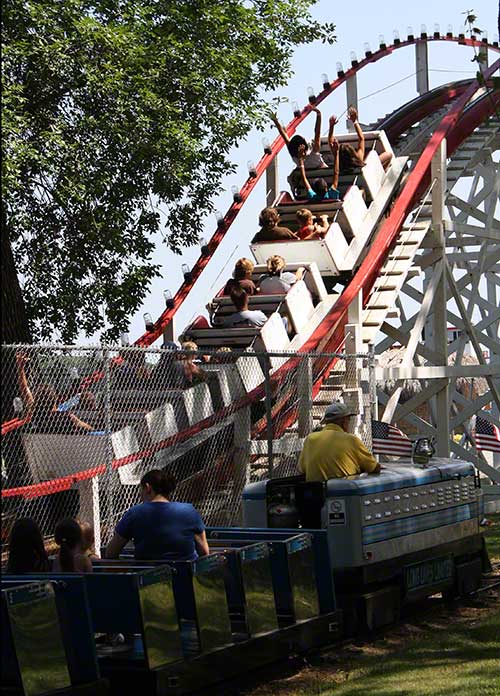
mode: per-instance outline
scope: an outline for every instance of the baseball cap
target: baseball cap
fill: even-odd
[[[353,409],[349,407],[344,403],[340,401],[336,401],[329,405],[326,409],[324,415],[323,420],[335,420],[343,418],[348,416],[355,415]]]

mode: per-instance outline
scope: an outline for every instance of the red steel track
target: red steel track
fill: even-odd
[[[365,305],[378,274],[405,220],[429,185],[431,161],[443,139],[447,139],[448,156],[487,118],[493,113],[500,103],[500,91],[491,93],[489,98],[480,100],[464,112],[466,106],[480,85],[474,80],[434,90],[426,103],[425,95],[415,101],[414,107],[389,124],[391,139],[397,137],[410,126],[444,105],[455,100],[430,139],[402,189],[389,215],[380,226],[368,252],[355,274],[330,312],[301,348],[300,352],[324,351],[335,352],[342,348],[348,307],[361,290]],[[208,243],[210,254],[199,258],[192,270],[192,281],[181,286],[174,298],[174,306],[163,313],[154,325],[154,330],[143,335],[134,344],[138,346],[151,345],[162,333],[192,288],[262,175],[283,146],[282,138],[276,138],[271,147],[271,154],[265,155],[256,166],[257,177],[248,179],[241,190],[242,202],[231,205],[224,219]],[[251,392],[211,416],[144,451],[113,461],[114,469],[146,457],[160,450],[185,441],[202,430],[212,426],[264,396],[264,386],[260,385]],[[2,490],[2,497],[36,497],[68,489],[77,481],[89,479],[104,472],[105,464],[89,470],[58,479],[20,488]],[[317,97],[316,105],[321,102],[361,68],[390,54],[398,48],[415,43],[407,41],[377,51],[335,81]],[[272,380],[277,385],[295,366],[296,360],[292,358],[273,375]],[[288,124],[287,131],[290,136],[310,112],[311,106],[306,106],[300,115]],[[280,433],[296,418],[294,405],[280,417]],[[315,379],[313,393],[318,392],[330,366],[323,365],[321,372]],[[20,426],[23,422],[16,419],[2,425],[2,435]],[[447,38],[442,40],[455,41],[468,46],[486,46],[480,42],[468,39]],[[484,73],[488,79],[500,66],[499,59]],[[258,423],[252,435],[257,438],[264,428]],[[498,52],[498,47],[489,46]]]

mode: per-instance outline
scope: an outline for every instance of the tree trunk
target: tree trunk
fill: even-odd
[[[1,287],[2,337],[3,344],[20,343],[31,343],[31,333],[29,327],[24,303],[19,283],[7,228],[4,224],[1,236]],[[14,351],[2,348],[1,375],[2,384],[1,415],[2,422],[13,417],[13,399],[18,393],[15,359]],[[5,219],[3,214],[2,216],[5,224]]]
[[[1,270],[1,279],[2,291],[1,304],[3,331],[2,341],[7,344],[14,343],[31,343],[31,336],[21,290],[19,283],[7,228],[5,224],[1,237],[1,255],[2,259]]]

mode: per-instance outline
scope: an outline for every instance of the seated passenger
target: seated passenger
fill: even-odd
[[[136,560],[194,560],[209,553],[204,524],[199,513],[191,504],[175,502],[170,500],[176,484],[174,477],[163,470],[151,470],[143,476],[140,483],[142,502],[128,510],[117,524],[114,535],[107,546],[105,555],[107,559],[118,558],[122,549],[130,541],[134,542]]]
[[[297,232],[297,236],[302,240],[323,238],[326,234],[329,228],[328,216],[324,214],[314,217],[311,211],[305,208],[297,210],[296,216],[300,227]]]
[[[248,295],[244,289],[235,287],[231,293],[231,299],[237,311],[225,319],[224,325],[229,328],[257,327],[261,327],[267,322],[267,317],[261,310],[248,310]]]
[[[13,574],[47,572],[50,570],[50,562],[46,551],[41,533],[37,523],[32,518],[19,518],[14,523],[10,533],[8,549],[9,547],[9,552],[6,571],[9,574]]]
[[[298,465],[299,470],[305,474],[306,481],[324,481],[332,478],[352,476],[363,472],[372,473],[380,473],[380,466],[372,455],[357,436],[348,432],[349,416],[355,415],[344,403],[337,401],[327,407],[323,420],[324,426],[321,431],[311,433],[305,439]]]
[[[311,186],[305,172],[305,150],[301,149],[299,153],[299,158],[302,183],[307,192],[307,196],[308,200],[315,201],[325,200],[329,199],[336,200],[340,200],[340,193],[338,189],[339,169],[339,146],[338,142],[333,135],[333,128],[336,122],[335,116],[331,116],[328,140],[329,144],[334,160],[332,185],[329,188],[326,180],[322,178],[318,178],[313,181]]]
[[[302,279],[305,269],[301,266],[294,272],[296,273],[284,271],[286,264],[284,258],[278,255],[275,255],[268,258],[266,263],[267,267],[267,273],[262,276],[259,280],[259,289],[262,294],[280,294],[287,293],[295,282]]]
[[[341,173],[348,173],[354,170],[361,168],[365,165],[365,140],[363,132],[358,121],[358,113],[355,107],[350,106],[348,110],[348,118],[352,122],[358,136],[358,144],[357,148],[347,143],[341,143],[339,151],[339,165]],[[392,160],[392,154],[388,152],[384,152],[379,155],[379,159],[385,171]]]
[[[26,365],[30,360],[26,353],[21,352],[16,354],[17,377],[27,416],[30,422],[30,430],[39,433],[75,434],[94,430],[93,426],[83,421],[73,414],[66,411],[58,411],[59,401],[55,389],[47,384],[40,384],[32,391],[29,385],[26,373]]]
[[[191,386],[186,376],[185,371],[180,361],[178,352],[180,347],[175,341],[166,341],[163,345],[159,360],[153,369],[151,380],[156,389],[184,389]]]
[[[223,346],[218,348],[212,356],[211,355],[210,363],[215,364],[225,364],[234,362],[235,357],[231,348],[226,346]]]
[[[83,555],[87,556],[91,561],[95,560],[100,558],[96,552],[95,545],[95,534],[93,525],[85,521],[77,520],[82,532],[82,541],[81,548]]]
[[[257,288],[251,278],[254,267],[254,263],[250,260],[246,258],[241,258],[236,262],[232,278],[228,280],[223,292],[224,295],[230,295],[233,288],[236,287],[241,287],[246,291],[248,295],[253,295],[257,292]]]
[[[54,538],[56,543],[60,547],[58,553],[53,562],[52,569],[55,572],[74,572],[83,573],[92,572],[92,564],[90,559],[84,552],[82,530],[78,522],[72,518],[66,518],[59,522],[55,529]]]
[[[323,158],[320,152],[321,144],[321,113],[317,107],[312,107],[310,110],[316,113],[314,137],[310,144],[301,136],[297,134],[289,138],[287,133],[279,121],[276,114],[273,114],[272,119],[285,143],[292,159],[297,166],[290,174],[287,180],[295,197],[297,188],[300,184],[299,155],[299,147],[305,147],[305,169],[319,169],[328,167]]]
[[[273,208],[266,208],[260,212],[259,223],[261,227],[260,231],[256,234],[252,240],[252,243],[257,243],[270,241],[289,240],[295,240],[299,238],[288,228],[278,226],[280,216],[277,210]]]
[[[196,353],[198,350],[197,344],[193,341],[186,341],[181,344],[183,353],[181,353],[182,368],[183,368],[186,381],[188,387],[193,386],[202,382],[206,382],[208,378],[207,374],[199,365],[195,363]]]

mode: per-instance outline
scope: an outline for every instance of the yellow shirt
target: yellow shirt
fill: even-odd
[[[331,423],[324,426],[321,431],[312,433],[306,438],[299,460],[299,468],[306,476],[306,481],[323,481],[331,478],[352,476],[364,472],[373,472],[377,466],[377,462],[373,456],[366,448],[358,437],[345,431],[338,425]]]

